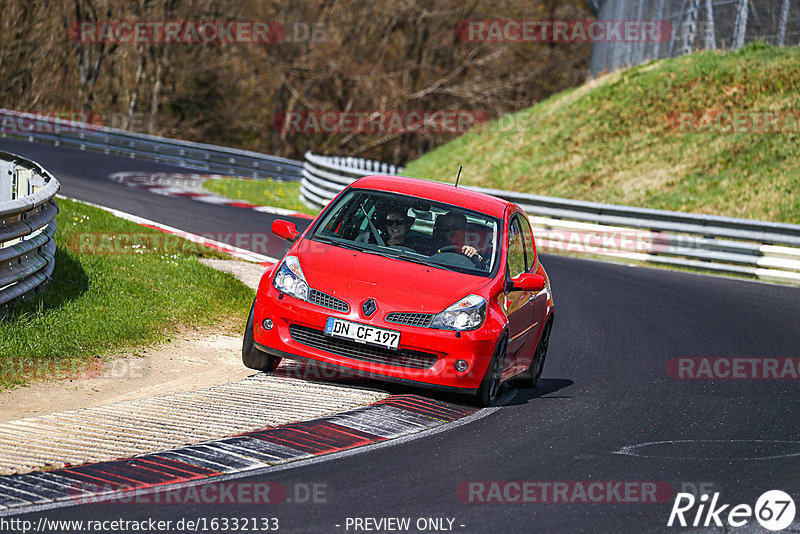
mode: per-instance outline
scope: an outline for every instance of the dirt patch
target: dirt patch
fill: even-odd
[[[241,281],[247,286],[256,291],[262,275],[266,271],[267,267],[260,264],[234,260],[228,260],[201,258],[199,261],[204,264],[218,270],[230,273]]]
[[[0,423],[17,419],[162,395],[170,395],[238,381],[257,372],[244,367],[241,360],[242,335],[228,325],[207,329],[216,333],[208,334],[187,330],[178,331],[170,341],[151,348],[136,348],[135,354],[98,363],[75,378],[31,383],[25,386],[0,392]],[[257,264],[228,260],[203,260],[211,267],[231,273],[254,290],[266,267]]]
[[[46,382],[35,382],[19,388],[0,392],[0,422],[69,410],[103,405],[116,402],[191,391],[201,388],[238,381],[257,372],[243,366],[241,359],[241,337],[227,334],[202,335],[186,333],[175,337],[173,341],[147,350],[140,356],[130,356],[103,362],[101,372],[91,372],[92,377]]]

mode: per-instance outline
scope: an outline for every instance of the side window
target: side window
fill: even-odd
[[[521,231],[525,247],[526,259],[526,272],[531,272],[533,269],[536,261],[534,245],[532,239],[532,234],[529,222],[526,216],[521,215],[516,218],[520,223]]]
[[[526,271],[525,258],[525,250],[523,242],[523,234],[520,228],[518,218],[514,217],[509,224],[508,245],[508,274],[511,279]]]

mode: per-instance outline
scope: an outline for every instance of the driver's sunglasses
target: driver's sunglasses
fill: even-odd
[[[400,217],[402,218],[394,219],[386,219],[386,222],[387,226],[398,225],[404,225],[408,223],[409,219],[410,218],[404,217]]]

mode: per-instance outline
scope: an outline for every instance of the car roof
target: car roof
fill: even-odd
[[[469,209],[502,219],[506,208],[513,205],[511,202],[493,196],[450,184],[414,178],[390,175],[371,175],[359,179],[352,183],[350,187],[357,188],[370,189],[397,193],[442,202]]]

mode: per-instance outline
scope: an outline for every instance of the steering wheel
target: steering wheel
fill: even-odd
[[[471,257],[465,255],[462,251],[463,245],[448,245],[438,249],[436,253],[439,254],[452,253],[456,253],[467,259],[476,266],[481,266],[484,260],[478,253]]]

